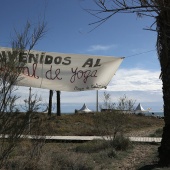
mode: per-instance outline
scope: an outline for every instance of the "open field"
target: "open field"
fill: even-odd
[[[153,117],[149,117],[138,115],[125,115],[121,116],[111,112],[109,113],[71,114],[58,117],[54,115],[50,117],[44,114],[36,113],[31,118],[31,123],[34,123],[38,120],[41,120],[41,123],[37,124],[39,126],[38,130],[31,124],[30,130],[31,134],[35,134],[39,133],[45,135],[77,135],[81,136],[92,135],[105,135],[112,136],[116,133],[116,138],[108,142],[103,140],[99,141],[92,141],[81,143],[47,143],[43,140],[39,142],[27,140],[22,140],[11,154],[5,169],[21,170],[19,169],[52,170],[58,170],[62,169],[67,170],[114,170],[125,170],[129,169],[131,170],[153,168],[157,161],[157,149],[160,145],[152,142],[151,144],[145,143],[132,143],[122,136],[160,136],[164,125],[164,120]],[[20,118],[22,118],[21,114]]]
[[[147,136],[145,132],[142,135],[142,131],[145,131],[145,130],[146,128],[148,132],[152,129],[158,129],[163,127],[164,123],[163,119],[159,119],[155,117],[141,116],[131,114],[127,115],[119,116],[120,114],[113,113],[109,112],[110,113],[100,113],[78,114],[64,114],[61,116],[51,115],[53,116],[49,117],[45,114],[42,114],[38,113],[33,116],[31,121],[33,122],[37,120],[37,119],[41,119],[42,121],[41,126],[41,130],[44,134],[49,135],[73,135],[77,136],[104,135],[109,135],[108,132],[112,134],[112,130],[111,132],[107,130],[105,131],[100,130],[99,127],[103,127],[104,129],[107,125],[107,128],[112,128],[116,126],[121,126],[121,129],[122,127],[124,133],[128,134],[128,132],[130,136],[135,136],[136,134],[134,133],[138,132],[137,136],[138,135],[140,130],[140,136]],[[32,128],[30,133],[34,134],[34,128]]]

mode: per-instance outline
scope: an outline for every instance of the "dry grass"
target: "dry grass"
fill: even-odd
[[[85,143],[42,143],[44,142],[38,143],[34,141],[27,140],[21,141],[16,149],[12,153],[9,158],[9,160],[3,170],[11,169],[16,170],[30,169],[33,170],[58,170],[62,169],[69,170],[106,170],[104,169],[113,170],[118,170],[116,169],[125,170],[133,170],[139,169],[148,165],[154,164],[157,160],[157,151],[158,145],[142,144],[138,144],[132,143],[121,138],[116,138],[116,140],[114,139],[109,143],[105,141],[93,141]],[[41,130],[40,134],[53,135],[101,135],[101,132],[98,127],[100,122],[102,128],[107,124],[109,128],[113,128],[118,125],[113,123],[114,113],[100,113],[63,115],[59,117],[54,115],[50,117],[44,114],[36,113],[32,118],[31,122],[36,122],[36,120],[41,120],[38,130]],[[133,115],[123,115],[123,119],[127,121],[121,121],[119,116],[118,124],[122,124],[125,134],[133,132],[137,134],[142,131],[146,135],[154,134],[155,130],[163,128],[164,122],[162,119],[158,119],[154,117],[149,117]],[[31,126],[31,132],[32,134],[36,133],[37,128],[35,126]],[[100,119],[101,115],[107,117],[102,124],[103,117]],[[110,133],[110,131],[103,131],[106,133]],[[150,134],[148,134],[149,130],[152,130]],[[98,120],[96,124],[96,120]]]
[[[83,136],[88,135],[86,136],[93,135],[101,135],[101,132],[98,131],[98,127],[96,125],[96,119],[101,116],[101,113],[80,114],[65,114],[61,116],[51,115],[53,116],[49,117],[48,116],[44,114],[39,113],[34,117],[41,117],[42,121],[41,128],[42,134],[50,135],[78,135]],[[154,117],[141,116],[133,115],[124,115],[125,122],[124,120],[122,123],[123,127],[124,125],[124,130],[126,133],[130,132],[134,130],[136,131],[144,129],[155,128],[161,128],[165,125],[163,119],[159,119]],[[115,118],[114,114],[116,113],[103,113],[102,117],[106,117],[105,123],[107,120],[107,124],[111,127],[113,126],[113,122]],[[121,124],[121,120],[119,119],[116,121],[120,124]],[[101,127],[103,123],[104,124],[104,120],[102,124],[102,121],[100,125]],[[32,129],[32,133],[34,133],[34,129]]]

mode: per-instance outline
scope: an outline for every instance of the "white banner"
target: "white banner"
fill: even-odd
[[[108,56],[96,56],[77,54],[68,54],[36,51],[32,51],[28,54],[26,50],[20,59],[21,62],[25,62],[26,64],[22,69],[23,71],[21,75],[22,79],[18,83],[17,85],[22,86],[41,88],[54,90],[61,91],[80,91],[93,90],[97,89],[106,88],[108,84],[114,75],[124,58],[119,58]],[[12,51],[8,48],[0,48],[0,55],[6,54],[7,56]]]

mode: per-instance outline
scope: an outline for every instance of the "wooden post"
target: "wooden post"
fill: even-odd
[[[96,112],[98,112],[98,90],[96,90]]]
[[[57,97],[57,116],[61,116],[61,109],[60,96],[61,92],[60,91],[56,91]]]
[[[53,90],[50,90],[49,93],[49,104],[48,111],[48,115],[51,116],[52,106],[52,102]]]

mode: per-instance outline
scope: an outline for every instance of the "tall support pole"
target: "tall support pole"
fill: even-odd
[[[61,107],[60,96],[61,92],[60,91],[56,91],[57,95],[57,116],[61,116]]]
[[[31,110],[31,90],[32,90],[30,86],[29,90],[29,94],[28,103],[29,107],[28,105],[29,108],[28,109],[29,113]]]
[[[96,112],[98,112],[98,89],[96,92]]]
[[[31,120],[30,115],[32,110],[31,105],[31,90],[32,90],[30,86],[29,90],[29,94],[28,103],[29,107],[28,105],[29,109],[28,107],[28,115],[29,113],[28,118],[28,122],[29,134],[31,134]]]
[[[52,108],[52,102],[53,90],[50,90],[49,93],[49,101],[48,112],[48,116],[51,116]]]

